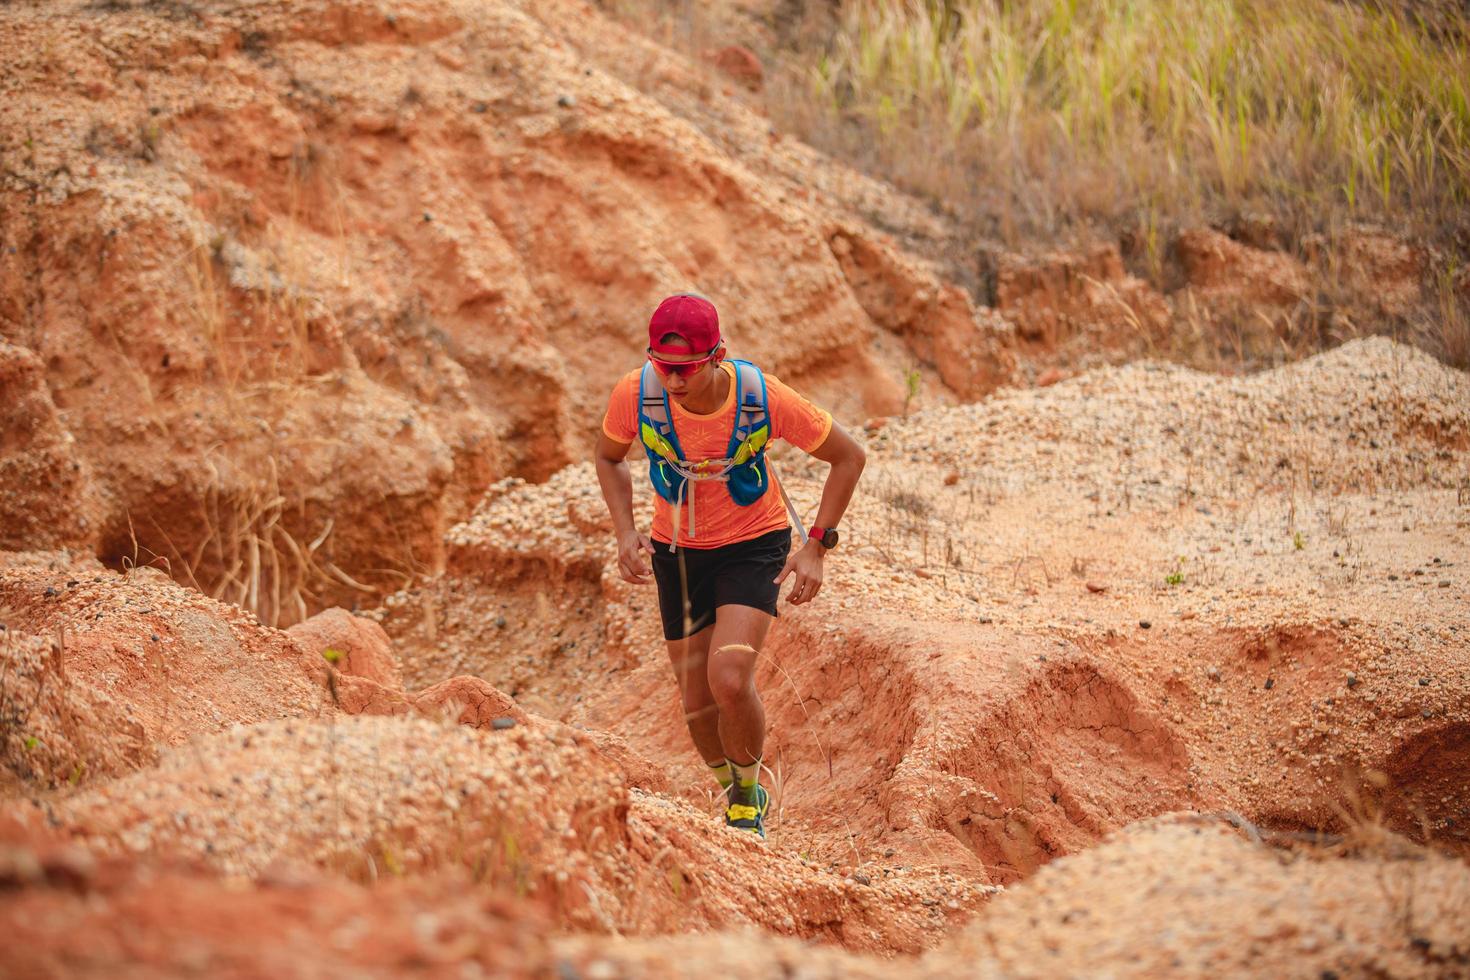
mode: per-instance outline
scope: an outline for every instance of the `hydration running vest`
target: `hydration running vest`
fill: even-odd
[[[674,539],[672,549],[677,550],[680,525],[680,511],[687,498],[690,536],[696,536],[695,495],[689,487],[690,482],[721,481],[737,505],[748,506],[762,498],[772,481],[765,452],[771,431],[765,378],[759,368],[746,360],[730,359],[735,370],[736,410],[734,424],[725,458],[699,461],[685,461],[674,427],[667,392],[651,362],[643,365],[639,385],[639,435],[649,460],[649,476],[656,492],[674,506]],[[798,530],[802,530],[799,518],[782,488],[782,498]]]

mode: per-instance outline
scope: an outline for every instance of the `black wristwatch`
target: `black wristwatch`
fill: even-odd
[[[817,540],[825,550],[830,550],[836,547],[839,541],[839,535],[836,528],[828,528],[812,527],[808,534],[808,540]]]

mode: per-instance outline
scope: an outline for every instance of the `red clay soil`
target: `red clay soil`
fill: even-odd
[[[1380,444],[1316,470],[1319,481],[1384,459],[1460,451],[1458,378],[1407,350],[1367,343],[1243,384],[1157,370],[1093,374],[1033,392],[890,425],[876,439],[871,480],[853,503],[849,551],[833,558],[823,606],[784,609],[758,677],[773,727],[767,754],[776,801],[765,845],[718,826],[707,777],[686,743],[647,592],[614,581],[589,467],[570,467],[545,485],[504,484],[446,538],[449,574],[377,612],[386,632],[338,611],[297,627],[292,637],[146,570],[111,573],[91,562],[9,553],[1,571],[11,711],[30,707],[25,731],[5,742],[10,818],[51,832],[100,861],[190,861],[270,908],[272,875],[300,874],[358,883],[467,874],[488,892],[528,895],[557,931],[651,938],[688,929],[752,928],[858,952],[934,954],[905,965],[938,974],[1048,975],[1050,959],[1145,975],[1159,963],[1228,973],[1314,964],[1454,976],[1470,958],[1459,904],[1470,878],[1462,856],[1469,677],[1457,642],[1463,606],[1452,593],[1470,548],[1432,468],[1392,471],[1394,503],[1373,494],[1298,492],[1343,532],[1303,521],[1297,536],[1260,555],[1252,512],[1229,514],[1232,483],[1279,471],[1270,459],[1220,477],[1203,467],[1185,479],[1195,506],[1179,509],[1176,488],[1147,482],[1173,452],[1166,418],[1124,429],[1141,484],[1095,483],[1072,465],[1113,465],[1099,453],[1126,397],[1196,389],[1203,411],[1188,422],[1225,445],[1260,425],[1239,408],[1289,396],[1308,419],[1292,424],[1300,454],[1342,422],[1312,413],[1302,391],[1329,394],[1395,360],[1400,396],[1354,422]],[[1265,916],[1302,946],[1222,947],[1216,932],[1126,941],[1126,901],[1102,915],[1103,897],[1133,894],[1170,909],[1189,894],[1222,917],[1209,869],[1234,867],[1249,916]],[[947,480],[973,434],[1032,446],[1023,431],[1078,410],[1092,414],[1077,438],[1049,428],[1057,469],[1040,473],[1020,453],[992,452],[985,482]],[[671,955],[716,956],[739,940],[715,937],[697,951],[569,940],[563,956],[591,971],[648,971]],[[1088,916],[1060,910],[1055,938],[996,924],[1017,902],[1053,907],[1080,893],[1067,877],[1046,876],[1075,854],[1098,885]],[[1154,813],[1202,811],[1200,827],[1234,823],[1230,845],[1207,868],[1179,854],[1199,849],[1173,823],[1102,841]],[[109,907],[57,894],[47,875],[22,878],[2,914],[34,929],[30,902],[67,915],[110,916]],[[1407,871],[1430,897],[1413,903],[1412,930],[1365,885]],[[1308,840],[1338,848],[1282,866],[1270,846]],[[1290,489],[1254,482],[1257,507],[1272,527]],[[884,462],[883,443],[927,447],[943,431],[944,454]],[[861,975],[872,963],[812,953],[814,968]],[[798,499],[815,499],[813,472],[790,464],[786,477]],[[1402,570],[1422,533],[1434,577]],[[1282,925],[1284,886],[1304,896],[1290,913],[1325,926]],[[469,663],[475,673],[423,689],[428,674]],[[415,916],[439,907],[431,887],[409,893]],[[1045,542],[1018,561],[1011,535],[1043,535]],[[1162,891],[1138,886],[1166,867],[1175,883]],[[66,946],[39,955],[49,969],[70,963]],[[771,963],[804,957],[799,947],[771,946]],[[131,713],[142,733],[101,719]],[[949,938],[968,919],[982,939]],[[1249,399],[1221,398],[1219,388],[1241,384]]]
[[[12,555],[0,569],[0,650],[6,655],[2,779],[12,793],[24,785],[84,785],[151,765],[162,747],[234,725],[285,717],[310,718],[327,707],[322,689],[309,678],[304,655],[283,633],[261,626],[250,614],[178,585],[152,569],[119,575],[90,560]]]
[[[478,969],[499,977],[545,977],[551,957],[545,935],[549,920],[539,906],[481,888],[462,874],[382,882],[373,889],[303,870],[277,869],[249,883],[228,882],[200,866],[177,862],[95,857],[32,828],[11,825],[0,829],[0,911],[7,939],[1,959],[9,976],[32,978],[205,975],[224,978],[433,975]]]
[[[331,602],[349,605],[439,567],[444,526],[467,513],[488,481],[511,472],[540,480],[585,451],[604,390],[641,350],[639,316],[672,290],[701,288],[721,306],[732,348],[856,418],[898,410],[912,362],[941,365],[931,388],[937,398],[976,397],[1011,376],[1003,329],[976,317],[972,300],[860,218],[838,191],[850,185],[867,214],[919,213],[915,203],[807,152],[794,169],[781,146],[734,155],[688,122],[577,56],[569,40],[595,31],[611,45],[643,43],[585,3],[536,4],[534,13],[512,3],[343,0],[206,8],[69,2],[7,4],[0,26],[6,58],[0,134],[9,162],[0,190],[0,337],[40,369],[76,444],[37,447],[24,468],[81,464],[68,478],[93,512],[4,529],[10,548],[82,543],[109,563],[166,556],[177,577],[214,592],[254,576],[278,603],[255,604],[271,623],[289,623]],[[817,178],[834,189],[814,198],[806,186]],[[257,538],[258,566],[240,538]]]
[[[716,44],[711,68],[687,61],[575,0],[531,4],[434,0],[189,5],[68,0],[0,10],[0,151],[0,854],[0,973],[25,976],[344,975],[707,976],[714,968],[824,976],[1470,975],[1470,579],[1470,386],[1464,374],[1389,340],[1361,341],[1255,377],[1220,378],[1149,360],[1008,388],[1048,354],[1095,364],[1217,315],[1288,316],[1316,273],[1248,235],[1196,230],[1178,243],[1184,286],[1166,299],[1129,273],[1116,246],[1002,258],[988,309],[905,249],[945,238],[941,218],[772,131],[741,90],[713,99],[710,72],[755,69]],[[757,670],[768,713],[769,840],[723,828],[713,782],[688,742],[650,591],[621,582],[587,449],[610,382],[640,359],[640,309],[689,287],[719,302],[732,346],[829,405],[866,440],[870,461],[814,605],[782,608]],[[1385,309],[1411,307],[1418,253],[1361,229],[1360,264],[1385,270]],[[780,475],[809,519],[825,468],[786,453]]]

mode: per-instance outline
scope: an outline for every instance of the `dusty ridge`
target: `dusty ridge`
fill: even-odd
[[[640,356],[640,319],[664,293],[697,288],[720,304],[731,345],[856,419],[897,409],[911,362],[943,363],[935,397],[978,396],[1011,376],[1003,328],[977,316],[970,299],[857,216],[839,192],[841,169],[806,152],[731,150],[579,54],[562,38],[594,34],[634,45],[626,31],[583,3],[526,6],[517,2],[316,0],[304,5],[68,3],[8,5],[0,19],[0,45],[12,53],[1,81],[0,138],[8,163],[0,188],[0,337],[42,371],[65,425],[42,466],[77,460],[71,494],[97,506],[83,525],[27,526],[14,548],[81,543],[112,564],[137,552],[167,556],[176,579],[245,594],[257,579],[256,607],[270,623],[289,623],[332,603],[348,605],[440,567],[444,526],[466,515],[484,486],[509,473],[542,480],[587,449],[590,418],[626,360]],[[789,193],[797,171],[820,166],[830,191],[810,200]],[[853,176],[869,203],[899,196]],[[251,538],[267,556],[251,566]],[[788,176],[770,185],[778,158]]]
[[[1168,493],[1245,494],[1259,489],[1335,491],[1455,487],[1466,477],[1464,455],[1470,448],[1470,388],[1463,375],[1418,349],[1378,337],[1349,343],[1289,366],[1244,377],[1216,377],[1166,363],[1144,362],[1093,371],[1049,388],[1011,390],[979,403],[926,412],[878,432],[873,446],[976,472],[973,478],[996,492],[1015,493],[1044,482],[1142,484],[1143,504],[1176,502]]]

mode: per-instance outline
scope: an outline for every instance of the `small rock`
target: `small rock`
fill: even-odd
[[[865,874],[856,871],[852,876],[852,880],[858,884],[863,885],[871,885],[871,878]]]
[[[1274,678],[1267,678],[1264,683],[1264,687],[1267,691],[1274,687]]]
[[[1219,668],[1215,666],[1212,666],[1207,669],[1206,673],[1208,678],[1213,681],[1219,681],[1221,677],[1221,672]]]
[[[575,107],[576,103],[575,97],[571,95],[560,95],[557,100],[557,105],[562,108],[570,108]]]
[[[953,471],[945,475],[943,482],[945,486],[954,486],[959,482],[960,476],[958,472],[953,472]]]
[[[1105,583],[1089,580],[1084,584],[1088,591],[1094,593],[1103,593],[1107,591],[1108,587]]]
[[[1350,688],[1356,687],[1359,681],[1355,674],[1349,673],[1346,677],[1346,685]]]
[[[54,597],[59,594],[57,589],[49,586],[44,589],[44,595],[47,597]]]
[[[1436,584],[1440,588],[1447,588],[1451,587],[1451,580],[1441,580]]]
[[[1418,683],[1420,687],[1427,686],[1430,684],[1430,678],[1425,677],[1419,679]]]
[[[498,717],[492,720],[492,729],[497,731],[510,729],[516,726],[516,720],[511,717]]]
[[[1151,629],[1151,622],[1147,620],[1140,620],[1138,624],[1140,628],[1146,630]]]

